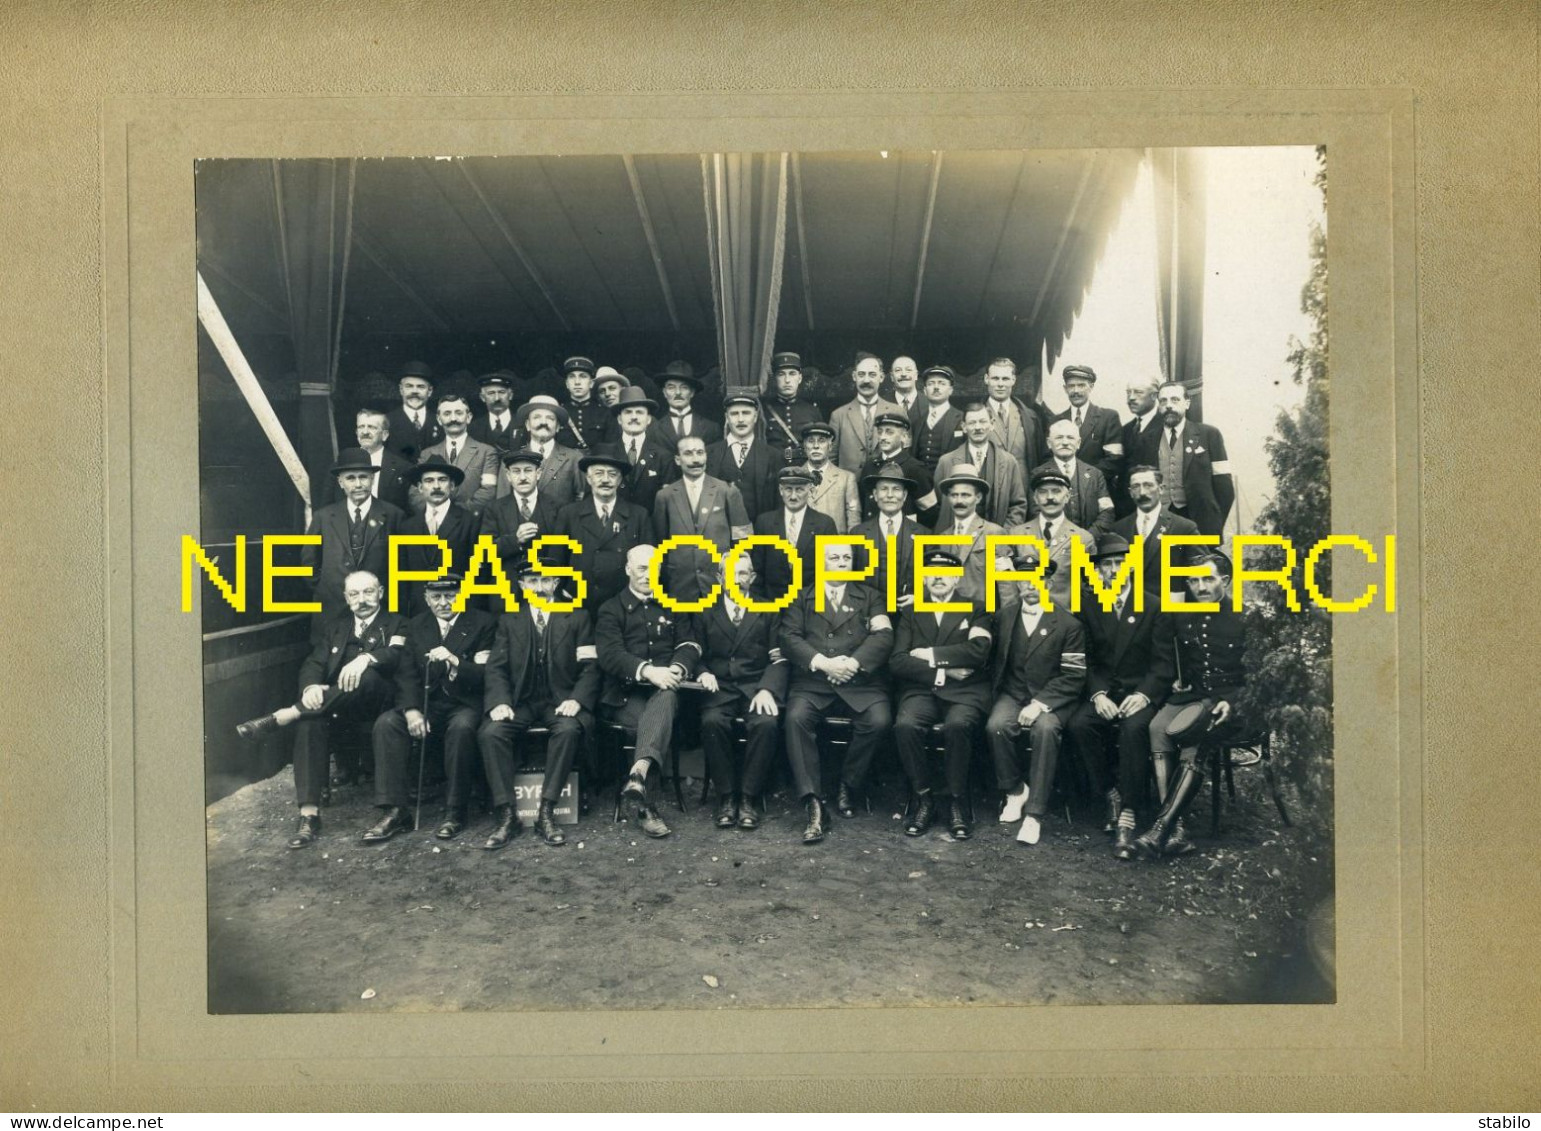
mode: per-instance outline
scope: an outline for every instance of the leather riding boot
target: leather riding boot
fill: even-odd
[[[1202,783],[1202,775],[1193,764],[1185,761],[1181,765],[1177,777],[1168,792],[1163,805],[1150,828],[1134,840],[1141,853],[1159,858],[1177,820]]]

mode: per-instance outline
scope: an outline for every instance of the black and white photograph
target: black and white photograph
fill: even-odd
[[[1307,551],[1331,532],[1327,242],[1331,156],[1324,145],[1179,148],[566,154],[201,160],[196,167],[199,494],[197,599],[203,721],[209,1014],[259,1014],[935,1006],[1327,1004],[1335,1002],[1333,615],[1298,594]],[[1239,566],[1282,571],[1294,584],[1248,581],[1232,603]],[[1297,557],[1235,541],[1256,534],[1287,540]],[[240,566],[248,583],[239,609],[226,583]]]

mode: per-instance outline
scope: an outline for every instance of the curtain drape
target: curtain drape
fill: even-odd
[[[1193,149],[1153,149],[1149,151],[1153,175],[1157,253],[1157,316],[1161,370],[1164,380],[1180,382],[1188,388],[1193,419],[1202,420],[1202,375],[1206,216],[1205,203],[1205,171],[1201,152]]]
[[[788,154],[703,154],[702,167],[713,300],[724,389],[751,385],[763,389],[768,380],[782,285],[787,206]]]

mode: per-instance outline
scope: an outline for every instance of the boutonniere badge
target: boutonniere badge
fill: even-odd
[[[1195,454],[1203,454],[1205,450],[1202,446],[1194,445],[1189,448],[1190,453]]]
[[[960,628],[963,630],[969,630],[969,622],[966,618],[961,621]]]
[[[367,521],[367,525],[371,527],[378,527],[379,523],[378,519],[374,517],[370,517]]]
[[[612,521],[612,529],[613,533],[619,533],[621,530],[621,526],[618,520],[616,521]]]
[[[1049,631],[1045,628],[1040,628],[1040,636],[1047,636]]]

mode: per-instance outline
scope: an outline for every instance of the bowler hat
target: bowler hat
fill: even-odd
[[[620,390],[616,403],[611,406],[612,413],[619,414],[623,409],[633,407],[645,407],[653,416],[657,416],[660,411],[659,405],[647,396],[643,389],[628,385]]]
[[[403,365],[400,374],[400,378],[415,377],[432,382],[433,378],[432,370],[426,363],[419,361],[410,361]]]
[[[457,487],[465,481],[465,471],[436,454],[417,464],[402,475],[403,479],[412,484],[418,484],[424,475],[433,472],[441,472],[447,475]]]
[[[676,360],[668,363],[662,372],[654,376],[661,388],[663,383],[673,379],[685,382],[690,385],[698,392],[704,388],[704,384],[701,379],[696,376],[690,363],[680,360]]]
[[[537,408],[547,409],[555,414],[559,427],[567,426],[569,416],[565,408],[553,397],[543,394],[533,396],[516,410],[514,420],[516,427],[524,428],[531,411]]]
[[[341,450],[329,471],[333,474],[339,474],[346,471],[362,470],[363,471],[377,472],[381,469],[374,465],[368,453],[358,446]]]
[[[616,444],[604,444],[597,446],[580,458],[578,465],[580,473],[585,473],[591,466],[607,466],[614,467],[624,475],[632,471],[629,459]]]

